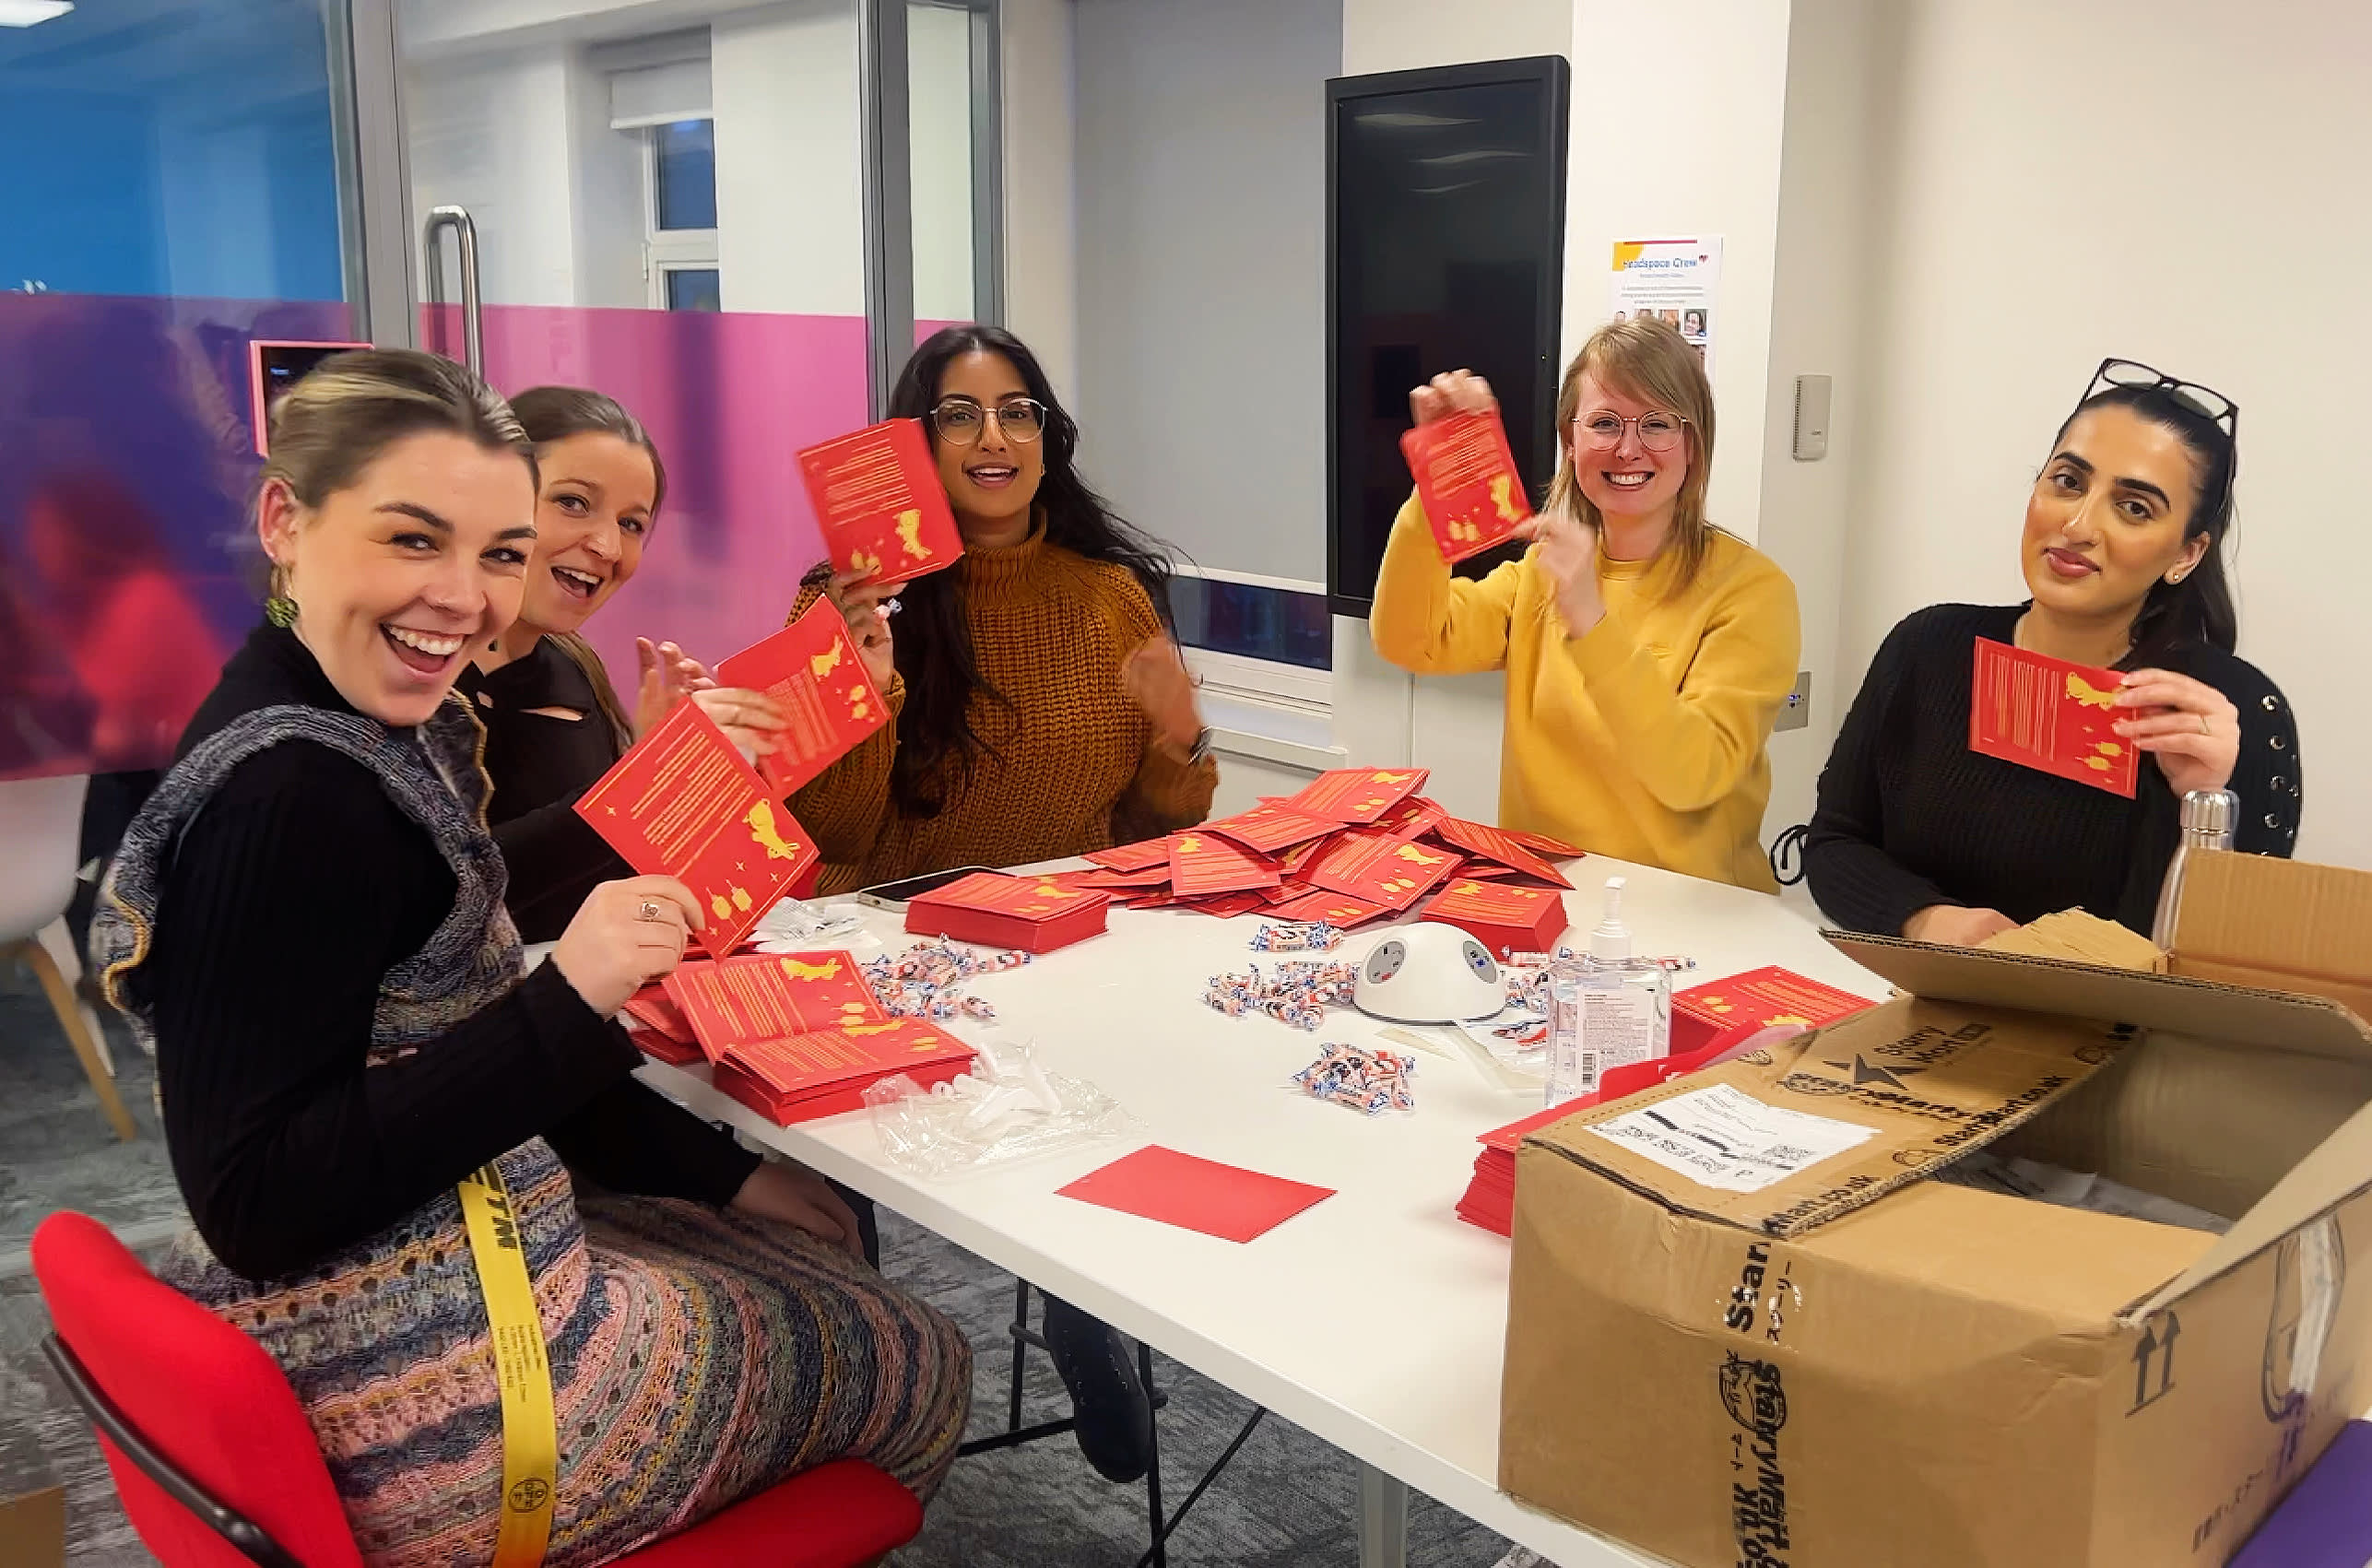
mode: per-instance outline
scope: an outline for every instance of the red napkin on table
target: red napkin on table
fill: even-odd
[[[1240,1243],[1248,1242],[1332,1195],[1334,1191],[1191,1156],[1159,1146],[1150,1146],[1103,1167],[1057,1190],[1059,1195]]]
[[[2140,752],[2112,726],[2127,714],[2114,703],[2124,678],[2120,673],[2053,658],[1985,639],[1975,643],[1969,749],[2130,798],[2136,794]]]

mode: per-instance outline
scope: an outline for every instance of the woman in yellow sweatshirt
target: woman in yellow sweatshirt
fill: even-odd
[[[1794,586],[1767,557],[1705,521],[1704,504],[1715,435],[1712,395],[1698,355],[1671,326],[1642,318],[1599,328],[1566,369],[1557,404],[1560,465],[1540,513],[1525,531],[1532,548],[1478,582],[1453,578],[1415,496],[1401,510],[1389,538],[1375,594],[1370,630],[1379,654],[1416,674],[1507,672],[1500,815],[1502,826],[1547,833],[1611,856],[1769,891],[1777,890],[1758,835],[1771,782],[1765,742],[1795,676],[1800,637]],[[1485,383],[1460,371],[1411,392],[1416,423],[1495,407]]]

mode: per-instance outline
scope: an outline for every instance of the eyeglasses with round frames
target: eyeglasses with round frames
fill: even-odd
[[[988,417],[993,414],[1006,441],[1016,442],[1033,442],[1043,437],[1046,419],[1044,406],[1029,397],[1011,397],[988,409],[969,397],[950,397],[943,400],[931,410],[931,425],[941,438],[961,446],[977,445],[983,436]]]
[[[1604,409],[1576,415],[1573,420],[1577,443],[1595,451],[1611,451],[1620,446],[1626,428],[1635,428],[1640,444],[1646,451],[1661,454],[1678,447],[1689,421],[1683,417],[1660,410],[1627,418]]]

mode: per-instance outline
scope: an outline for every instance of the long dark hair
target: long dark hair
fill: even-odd
[[[949,787],[962,788],[983,760],[996,756],[998,749],[974,727],[972,711],[975,692],[1010,713],[1012,704],[982,676],[971,635],[959,570],[926,574],[901,590],[892,654],[907,691],[898,721],[898,748],[891,779],[891,804],[904,818],[929,819],[944,808]],[[964,324],[943,329],[916,348],[891,393],[888,413],[928,421],[946,367],[967,353],[1000,355],[1015,368],[1031,396],[1044,407],[1044,473],[1033,504],[1047,542],[1087,559],[1127,567],[1144,588],[1164,625],[1168,624],[1170,561],[1159,545],[1121,518],[1082,478],[1074,464],[1080,430],[1059,403],[1040,361],[1020,339],[997,326]]]
[[[2124,407],[2175,434],[2193,457],[2196,476],[2190,515],[2185,528],[2185,541],[2205,535],[2208,545],[2197,564],[2176,584],[2159,578],[2148,590],[2131,629],[2130,667],[2148,667],[2179,647],[2202,644],[2231,653],[2236,646],[2236,615],[2224,560],[2224,542],[2232,525],[2237,456],[2236,435],[2197,404],[2169,386],[2135,384],[2110,386],[2084,399],[2062,424],[2052,443],[2055,454],[2075,420],[2088,411],[2109,407]]]
[[[525,431],[539,452],[561,441],[586,434],[610,434],[643,452],[649,461],[654,474],[653,519],[666,497],[667,474],[659,451],[644,426],[613,397],[591,389],[560,385],[544,385],[528,389],[511,399],[511,407]],[[632,723],[598,654],[580,632],[547,633],[548,639],[585,673],[599,708],[618,741],[620,752],[635,739]]]

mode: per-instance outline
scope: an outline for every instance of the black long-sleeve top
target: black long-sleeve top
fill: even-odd
[[[188,828],[163,880],[148,971],[169,1149],[178,1182],[200,1234],[226,1266],[252,1279],[282,1278],[384,1228],[474,1169],[539,1134],[574,1172],[614,1190],[723,1204],[757,1162],[726,1138],[631,1080],[640,1055],[618,1027],[596,1017],[551,962],[419,1051],[377,1067],[365,1067],[378,989],[385,972],[418,950],[453,907],[458,886],[427,831],[401,811],[362,763],[309,742],[291,739],[260,752],[231,772]],[[264,629],[233,657],[183,738],[184,750],[247,711],[289,702],[351,712],[293,634]]]
[[[556,941],[594,886],[634,873],[574,810],[575,802],[623,755],[623,742],[603,713],[587,672],[548,637],[525,656],[487,674],[467,666],[457,683],[486,728],[484,765],[494,788],[487,817],[510,877],[506,903],[525,942]]]
[[[2024,606],[1939,605],[1900,621],[1881,645],[1824,767],[1803,852],[1811,890],[1828,918],[1849,929],[1896,935],[1918,910],[1938,904],[1993,909],[2018,923],[2076,906],[2148,935],[2165,867],[2179,839],[2179,803],[2151,755],[2143,754],[2132,799],[1969,749],[1974,642],[1980,637],[2009,643]],[[2289,703],[2268,678],[2236,655],[2206,646],[2188,646],[2155,662],[2220,690],[2239,710],[2241,749],[2228,787],[2239,800],[2236,849],[2286,857],[2294,850],[2303,801],[2298,737]]]

